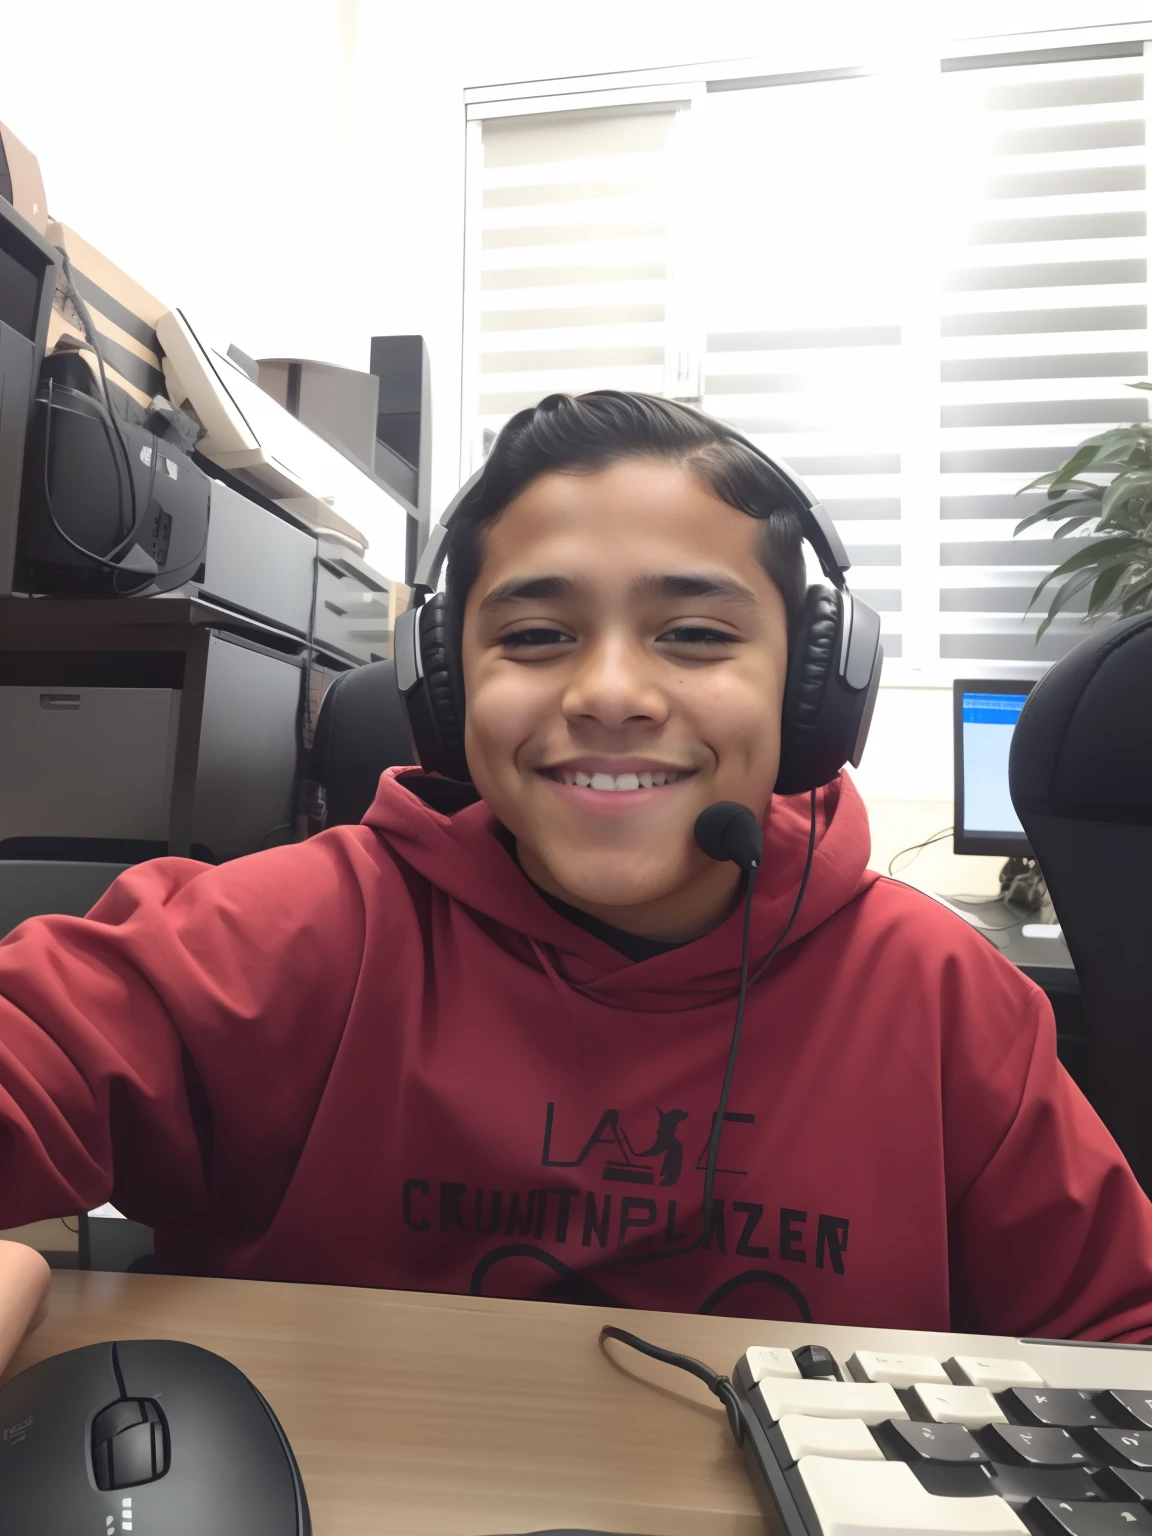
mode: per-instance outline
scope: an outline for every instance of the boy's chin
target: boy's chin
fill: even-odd
[[[626,922],[628,910],[664,900],[678,892],[693,876],[686,862],[670,856],[666,848],[646,859],[635,850],[607,852],[566,850],[549,850],[543,871],[554,894],[576,906],[618,910],[621,923]],[[603,913],[606,921],[613,922],[613,913],[609,910]]]

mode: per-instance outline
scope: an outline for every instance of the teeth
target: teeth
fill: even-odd
[[[556,775],[559,781],[566,786],[588,788],[603,792],[627,792],[674,784],[687,776],[678,770],[631,772],[616,775],[600,772],[590,775],[580,770],[559,769]]]

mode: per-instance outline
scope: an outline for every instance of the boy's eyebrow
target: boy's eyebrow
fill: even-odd
[[[709,598],[744,604],[757,605],[759,601],[752,590],[734,578],[717,573],[678,573],[640,577],[634,585],[634,590],[640,595],[667,601],[701,598]],[[522,601],[552,601],[579,597],[582,582],[565,577],[547,575],[510,579],[493,588],[482,600],[479,612],[483,613]]]
[[[516,602],[529,600],[544,601],[575,597],[578,593],[578,583],[568,578],[557,576],[541,576],[537,577],[512,578],[496,586],[482,600],[479,610],[481,614]]]
[[[718,573],[682,573],[643,577],[636,584],[636,589],[645,595],[664,600],[679,600],[697,598],[715,598],[741,604],[758,605],[759,600],[752,590],[734,578]]]

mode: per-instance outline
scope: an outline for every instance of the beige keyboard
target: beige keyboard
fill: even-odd
[[[763,1502],[786,1536],[1038,1536],[1152,1536],[1152,1348],[862,1330],[774,1326],[771,1345],[751,1345],[731,1373],[743,1403],[745,1456]]]

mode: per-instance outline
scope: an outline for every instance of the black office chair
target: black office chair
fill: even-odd
[[[1052,668],[1028,699],[1013,734],[1009,770],[1011,797],[1044,876],[1081,984],[1085,1039],[1083,1089],[1122,1148],[1143,1188],[1152,1194],[1152,613],[1127,618],[1092,634]]]
[[[414,763],[404,714],[395,683],[393,661],[378,661],[342,673],[328,686],[316,724],[312,755],[312,775],[326,789],[326,826],[358,823],[372,803],[381,773],[389,767]]]

